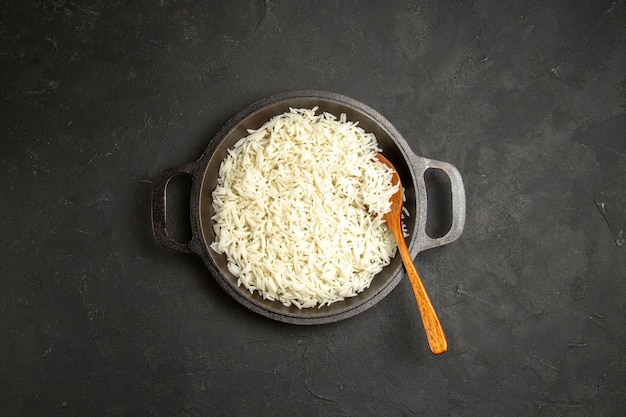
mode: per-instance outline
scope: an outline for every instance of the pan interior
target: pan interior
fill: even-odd
[[[217,278],[226,289],[230,289],[237,295],[253,305],[258,312],[271,316],[280,320],[284,317],[293,319],[284,321],[300,322],[325,318],[329,321],[349,316],[351,311],[355,309],[362,310],[365,305],[370,306],[382,298],[379,294],[389,286],[395,286],[403,276],[403,267],[399,254],[379,273],[375,276],[369,288],[357,295],[324,307],[300,309],[294,306],[287,307],[276,301],[265,300],[256,292],[252,294],[244,287],[237,287],[237,278],[228,271],[226,255],[216,253],[208,247],[214,241],[212,193],[216,186],[220,164],[227,155],[227,150],[233,147],[237,141],[248,135],[248,129],[258,129],[272,117],[289,111],[290,108],[308,108],[319,107],[318,112],[327,112],[339,117],[341,113],[345,113],[348,121],[357,121],[364,130],[374,134],[383,153],[394,165],[398,171],[405,190],[406,200],[405,205],[409,212],[409,217],[404,219],[408,234],[407,241],[410,242],[415,232],[417,210],[415,186],[406,156],[392,136],[385,120],[376,120],[376,115],[368,113],[349,104],[328,99],[299,97],[279,101],[265,105],[234,121],[232,127],[214,139],[216,143],[203,175],[199,198],[200,225],[204,247],[219,274]]]

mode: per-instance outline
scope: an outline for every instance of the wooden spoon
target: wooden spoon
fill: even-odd
[[[410,281],[422,320],[429,345],[433,354],[440,354],[447,351],[447,341],[442,327],[424,286],[420,278],[405,241],[401,220],[403,201],[403,191],[401,182],[398,174],[393,164],[382,155],[379,152],[376,156],[379,161],[390,167],[393,171],[392,184],[398,184],[399,188],[398,192],[391,197],[391,210],[383,216],[383,218],[396,239],[401,256]]]

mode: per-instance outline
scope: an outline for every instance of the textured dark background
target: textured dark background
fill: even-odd
[[[167,416],[244,415],[358,416],[393,415],[466,416],[623,416],[626,411],[626,249],[622,240],[626,219],[626,6],[623,0],[571,1],[242,1],[3,1],[0,10],[0,416],[154,415]],[[429,352],[408,282],[404,282],[374,308],[346,321],[318,327],[298,327],[275,322],[249,312],[226,295],[197,258],[157,248],[150,230],[151,181],[164,169],[197,159],[218,129],[241,108],[268,95],[297,89],[321,89],[348,95],[377,109],[398,128],[418,155],[451,162],[461,170],[467,188],[468,210],[465,234],[454,244],[419,254],[417,263],[449,337],[450,352],[435,358]],[[172,221],[172,227],[183,230],[184,222]]]

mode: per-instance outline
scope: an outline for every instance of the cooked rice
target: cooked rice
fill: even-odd
[[[396,242],[380,216],[390,211],[390,198],[398,189],[391,184],[392,173],[390,169],[375,159],[375,154],[380,151],[375,136],[366,132],[341,114],[339,119],[328,113],[316,115],[317,107],[312,109],[294,109],[273,118],[260,128],[238,141],[220,166],[218,184],[213,194],[215,240],[210,246],[215,252],[227,254],[228,270],[238,278],[238,283],[252,292],[257,291],[263,298],[302,308],[327,305],[356,295],[368,287],[375,275],[388,265],[396,250]]]

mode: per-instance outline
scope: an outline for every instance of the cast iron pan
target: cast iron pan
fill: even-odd
[[[444,245],[455,240],[462,234],[465,218],[465,196],[463,182],[458,170],[448,163],[425,158],[415,155],[404,138],[383,116],[368,106],[348,97],[333,93],[317,91],[296,91],[273,96],[250,105],[229,121],[212,139],[202,156],[196,161],[165,171],[155,180],[152,204],[152,221],[155,238],[163,247],[199,256],[224,290],[236,300],[248,308],[266,317],[288,323],[304,325],[322,324],[341,320],[355,315],[371,307],[385,297],[405,276],[399,253],[374,279],[370,287],[357,296],[320,308],[299,309],[293,306],[285,307],[280,302],[265,300],[256,293],[252,294],[245,288],[237,286],[237,279],[227,269],[226,256],[218,254],[208,247],[214,239],[212,193],[217,183],[219,166],[230,148],[240,139],[248,134],[246,129],[257,129],[274,116],[287,112],[291,108],[319,108],[318,112],[328,112],[338,116],[345,112],[349,121],[357,121],[365,131],[374,133],[384,154],[397,168],[407,197],[405,203],[410,215],[405,221],[409,236],[407,240],[411,254],[415,258],[420,251]],[[452,202],[450,230],[443,236],[438,238],[430,238],[426,232],[427,198],[424,174],[429,169],[439,169],[449,176]],[[188,174],[192,180],[190,202],[191,240],[186,243],[177,242],[168,236],[166,228],[166,204],[167,184],[175,175]]]

